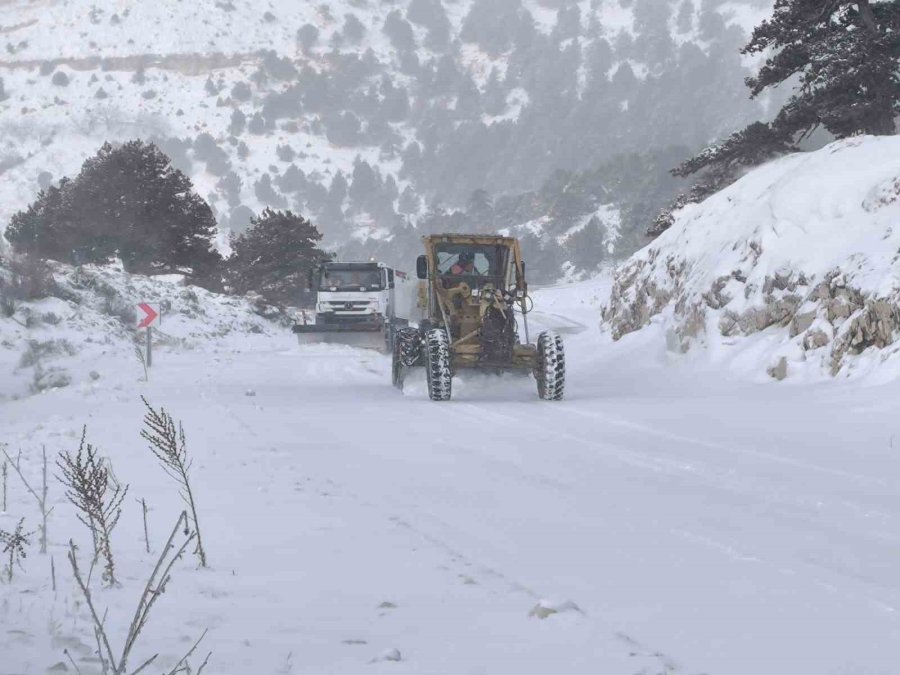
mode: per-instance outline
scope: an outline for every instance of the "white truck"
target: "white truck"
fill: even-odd
[[[314,321],[309,321],[304,313],[302,322],[295,324],[293,329],[301,343],[319,342],[340,343],[392,351],[396,330],[419,321],[421,312],[418,300],[418,282],[406,273],[377,262],[330,262],[323,265],[316,271],[317,295]]]

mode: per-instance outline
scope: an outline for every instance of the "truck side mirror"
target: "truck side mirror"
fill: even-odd
[[[424,255],[422,255],[417,258],[417,262],[416,266],[418,278],[423,280],[428,278],[428,268],[427,257]]]

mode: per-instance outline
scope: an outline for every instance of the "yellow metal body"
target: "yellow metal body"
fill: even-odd
[[[523,314],[527,312],[528,291],[519,241],[511,237],[478,235],[445,234],[427,236],[423,238],[428,267],[428,278],[420,295],[427,308],[426,314],[433,325],[445,327],[450,335],[453,368],[519,369],[533,370],[537,354],[535,346],[516,341],[511,347],[509,358],[498,360],[484,359],[482,339],[486,317],[493,313],[506,319],[508,313],[513,313],[516,305]],[[491,268],[487,273],[455,274],[442,269],[441,251],[458,251],[467,249],[492,252]]]

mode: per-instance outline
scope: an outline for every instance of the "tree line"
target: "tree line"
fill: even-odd
[[[242,294],[253,291],[276,303],[296,304],[311,269],[331,257],[319,246],[323,236],[310,221],[290,211],[265,210],[253,218],[247,231],[230,237],[231,254],[226,260],[215,247],[217,224],[211,207],[195,192],[191,180],[154,144],[135,140],[116,147],[106,142],[96,155],[86,161],[75,178],[65,178],[41,191],[33,203],[12,217],[4,234],[17,253],[75,265],[104,264],[119,258],[127,272],[141,274],[184,273],[195,284],[214,290]]]

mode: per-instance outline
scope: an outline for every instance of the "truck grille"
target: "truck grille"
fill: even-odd
[[[338,301],[336,302],[331,302],[327,303],[328,309],[331,311],[341,312],[346,311],[363,311],[371,306],[368,301]]]

